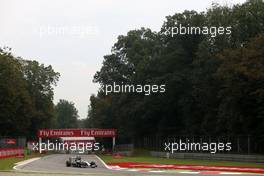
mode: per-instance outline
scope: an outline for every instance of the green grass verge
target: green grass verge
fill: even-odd
[[[205,160],[201,160],[181,159],[171,159],[154,157],[150,156],[147,151],[139,151],[141,152],[136,151],[134,155],[135,156],[127,157],[123,157],[118,159],[111,157],[113,156],[105,155],[99,155],[103,161],[109,164],[111,163],[124,162],[138,162],[156,164],[184,164],[195,165],[214,166],[232,166],[251,167],[264,168],[264,164],[262,163],[257,163],[239,162],[225,161]]]
[[[15,158],[17,157],[10,158],[0,159],[0,170],[12,170],[15,165],[15,163],[25,160],[36,157],[40,157],[44,156],[44,154],[35,153],[33,154],[24,156],[26,157],[20,158]]]

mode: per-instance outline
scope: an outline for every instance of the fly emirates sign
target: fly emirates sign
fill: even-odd
[[[67,137],[115,137],[116,135],[116,129],[42,129],[38,131],[38,137],[45,138],[50,138]]]

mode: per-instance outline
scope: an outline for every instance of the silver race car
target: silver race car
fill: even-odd
[[[88,162],[89,161],[82,160],[80,156],[75,156],[77,157],[70,157],[66,162],[66,167],[72,167],[87,168],[96,168],[97,166],[97,165],[94,161]]]

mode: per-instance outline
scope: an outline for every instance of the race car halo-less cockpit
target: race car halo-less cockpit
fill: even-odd
[[[88,167],[93,168],[97,167],[97,164],[93,161],[89,162],[84,160],[82,160],[80,156],[75,156],[77,157],[70,157],[69,160],[66,161],[66,166],[69,167],[73,167],[86,168]]]

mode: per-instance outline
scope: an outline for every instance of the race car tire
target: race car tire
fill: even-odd
[[[96,166],[98,165],[92,165],[89,167],[94,168],[98,167]]]
[[[90,162],[90,167],[93,168],[97,167],[96,163],[93,161]]]
[[[66,161],[66,167],[70,167],[71,165],[72,164],[68,161]]]

